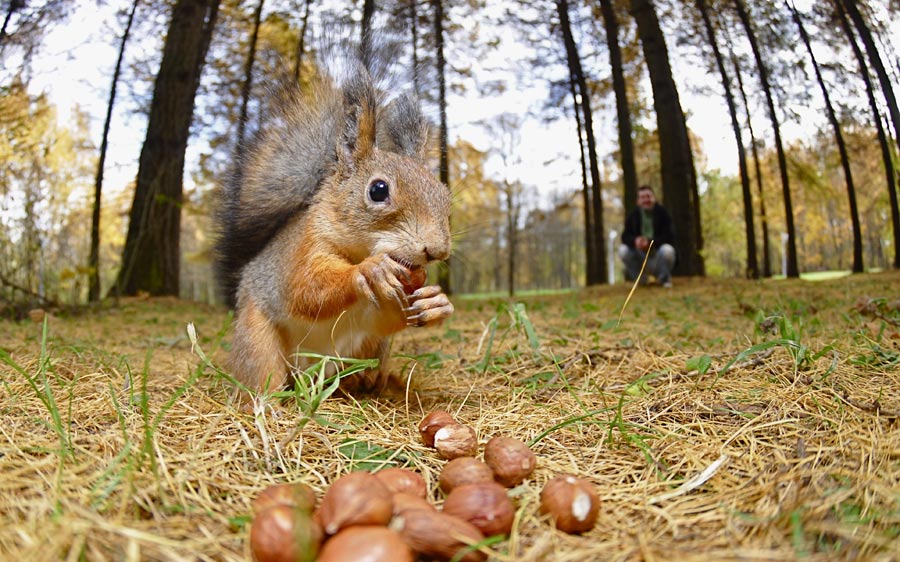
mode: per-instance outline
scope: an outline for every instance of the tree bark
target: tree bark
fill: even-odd
[[[678,263],[676,275],[705,275],[702,253],[703,244],[700,226],[699,197],[691,147],[684,114],[671,70],[667,48],[652,0],[631,0],[631,12],[636,22],[650,77],[660,143],[663,201],[672,216],[677,232],[677,249]]]
[[[178,0],[174,5],[150,109],[146,136],[141,152],[137,179],[121,266],[114,291],[121,295],[132,295],[144,290],[152,295],[178,295],[180,263],[180,216],[183,193],[182,181],[185,153],[199,80],[218,12],[219,0]]]
[[[305,43],[312,0],[306,0],[304,12],[301,22],[301,27],[299,33],[293,75],[295,84],[300,84],[302,62],[305,54]]]
[[[738,149],[738,159],[744,208],[745,232],[747,257],[746,276],[752,279],[759,279],[759,273],[756,246],[752,197],[746,159],[746,153],[743,142],[741,129],[737,114],[736,104],[732,90],[731,83],[717,41],[714,27],[710,17],[708,7],[705,0],[696,0],[713,53],[723,86],[732,126]]]
[[[787,277],[792,278],[799,277],[799,271],[796,248],[796,232],[794,226],[793,210],[786,158],[781,135],[779,122],[770,85],[767,68],[763,60],[755,34],[747,12],[742,0],[735,0],[734,3],[738,16],[747,35],[757,66],[761,83],[767,103],[768,111],[773,130],[782,184],[785,213],[786,228],[788,237],[787,246]]]
[[[258,39],[264,0],[259,0],[254,13],[254,20],[253,27],[248,48],[248,54],[244,69],[244,79],[241,89],[241,104],[239,114],[237,136],[235,147],[235,161],[240,161],[243,155],[245,143],[246,127],[248,116],[248,110],[252,87],[253,79],[253,69]],[[235,173],[240,174],[240,165],[235,168]]]
[[[858,8],[856,0],[841,0],[844,8],[852,21],[862,41],[871,64],[883,92],[894,131],[894,141],[900,141],[900,111],[897,100],[892,88],[891,81],[880,55],[871,32]]]
[[[835,0],[836,14],[843,30],[848,39],[857,61],[864,84],[877,135],[881,149],[884,168],[886,176],[886,184],[889,196],[894,244],[894,251],[893,268],[900,268],[900,209],[896,188],[897,181],[889,139],[883,125],[875,96],[874,89],[869,73],[864,54],[856,40],[845,12],[841,0]]]
[[[739,61],[729,43],[730,56],[742,102],[744,107],[748,131],[750,138],[751,152],[754,163],[755,177],[760,209],[760,220],[763,254],[762,273],[763,279],[772,277],[771,260],[771,251],[769,239],[768,217],[766,209],[763,179],[757,141],[752,124],[752,120],[749,107],[749,103],[744,86]]]
[[[363,5],[361,27],[361,43],[363,52],[369,52],[368,45],[371,38],[372,28],[372,20],[375,9],[375,5],[374,0],[364,0]]]
[[[610,59],[612,83],[615,96],[618,133],[620,153],[620,164],[623,176],[623,186],[624,218],[636,207],[638,182],[634,156],[634,149],[628,97],[624,75],[621,51],[618,40],[619,32],[619,26],[612,0],[600,0],[600,6],[606,34],[606,41]]]
[[[439,128],[439,179],[444,185],[449,186],[448,135],[448,129],[446,105],[446,83],[445,68],[446,64],[444,56],[443,0],[432,0],[434,11],[434,21],[435,43],[438,82]],[[452,294],[452,289],[450,283],[450,262],[448,258],[446,268],[439,269],[439,283],[446,295]]]
[[[418,98],[420,94],[419,64],[418,47],[418,13],[416,4],[417,0],[409,0],[410,20],[411,43],[412,63],[412,75],[414,92]]]
[[[94,199],[92,213],[90,250],[88,266],[89,274],[88,301],[93,302],[99,301],[101,292],[99,255],[100,237],[100,225],[102,201],[102,189],[106,157],[108,149],[108,139],[119,79],[126,46],[130,33],[136,11],[140,0],[134,0],[127,21],[121,40],[117,59],[114,69],[106,115],[102,134],[101,143],[95,182]]]
[[[592,212],[591,193],[587,175],[587,163],[585,157],[585,151],[581,113],[578,101],[578,93],[574,78],[570,74],[569,85],[573,100],[573,106],[578,138],[580,162],[582,181],[582,197],[584,208],[583,216],[584,230],[584,240],[586,252],[586,280],[597,278],[595,259]]]
[[[603,217],[602,192],[595,138],[593,128],[593,116],[590,102],[591,96],[587,86],[580,59],[574,39],[568,14],[568,0],[555,0],[562,33],[570,75],[576,84],[581,98],[580,102],[588,151],[588,158],[592,189],[592,208],[591,212],[594,250],[594,268],[596,276],[587,280],[589,285],[606,283],[608,274],[604,241],[605,233]]]
[[[824,99],[828,119],[833,129],[838,148],[845,179],[851,219],[853,240],[853,259],[852,272],[857,273],[864,272],[862,246],[862,236],[854,183],[845,140],[818,63],[811,46],[810,40],[799,14],[791,4],[786,2],[794,21],[797,25],[803,42],[810,57],[817,80]]]

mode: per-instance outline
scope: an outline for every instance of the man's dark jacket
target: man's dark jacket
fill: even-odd
[[[655,203],[652,210],[654,239],[653,247],[657,248],[663,244],[675,245],[675,236],[673,224],[670,215],[662,205]],[[622,235],[622,242],[632,248],[636,247],[634,243],[636,237],[642,235],[642,211],[640,207],[636,207],[628,216],[625,223],[624,231]]]

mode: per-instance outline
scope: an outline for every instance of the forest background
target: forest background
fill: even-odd
[[[0,165],[0,306],[19,313],[37,304],[80,303],[109,294],[172,294],[209,302],[217,299],[210,263],[218,187],[243,139],[266,125],[273,84],[314,73],[317,39],[332,28],[385,30],[407,46],[396,79],[416,89],[434,122],[436,151],[433,166],[454,191],[454,259],[438,274],[456,293],[566,288],[615,280],[614,241],[640,182],[650,184],[673,214],[679,234],[679,274],[762,277],[830,270],[870,270],[900,266],[896,184],[900,119],[893,91],[900,82],[896,0],[801,2],[635,0],[462,2],[442,0],[349,3],[303,0],[236,0],[83,2],[10,0],[3,3]],[[167,95],[181,100],[181,124],[154,122],[153,106]],[[165,80],[176,64],[188,64],[198,77],[195,86]],[[171,151],[160,150],[168,133],[185,139]],[[163,168],[175,170],[164,178],[147,175]],[[175,46],[177,37],[195,40]]]

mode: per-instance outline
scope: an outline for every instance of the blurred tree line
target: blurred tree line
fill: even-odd
[[[217,300],[209,262],[219,184],[246,143],[272,116],[278,84],[293,83],[303,88],[316,69],[317,48],[328,34],[381,30],[406,46],[396,79],[413,87],[433,118],[436,150],[432,166],[454,192],[454,256],[439,272],[442,284],[456,293],[564,288],[605,283],[615,275],[615,234],[634,205],[638,184],[650,184],[673,216],[678,234],[679,275],[769,276],[782,272],[900,267],[900,221],[897,192],[899,114],[894,90],[900,74],[892,23],[900,7],[890,0],[804,2],[744,0],[405,0],[346,2],[317,0],[126,0],[73,3],[62,0],[7,0],[2,3],[0,105],[0,305],[10,310],[144,293]],[[77,107],[66,124],[59,121],[52,88],[32,89],[52,33],[72,25],[80,10],[102,9],[108,16],[94,33],[108,48],[109,60],[77,60],[104,69],[105,119]],[[527,121],[571,123],[572,143],[565,157],[572,169],[570,188],[550,194],[516,172],[534,164],[519,151]],[[700,97],[734,133],[737,176],[707,167],[703,143],[691,129],[682,99]],[[504,113],[479,123],[491,143],[486,147],[453,133],[465,117],[448,110],[448,97],[464,97],[469,105],[521,91],[538,92],[528,114]],[[109,153],[119,145],[114,122],[124,116],[145,128],[133,181],[104,186]],[[499,57],[506,69],[481,64]],[[562,149],[547,145],[548,160]]]

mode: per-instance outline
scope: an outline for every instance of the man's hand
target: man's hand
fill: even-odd
[[[642,236],[636,236],[634,243],[636,249],[640,251],[646,252],[650,245],[650,241],[646,237]]]

